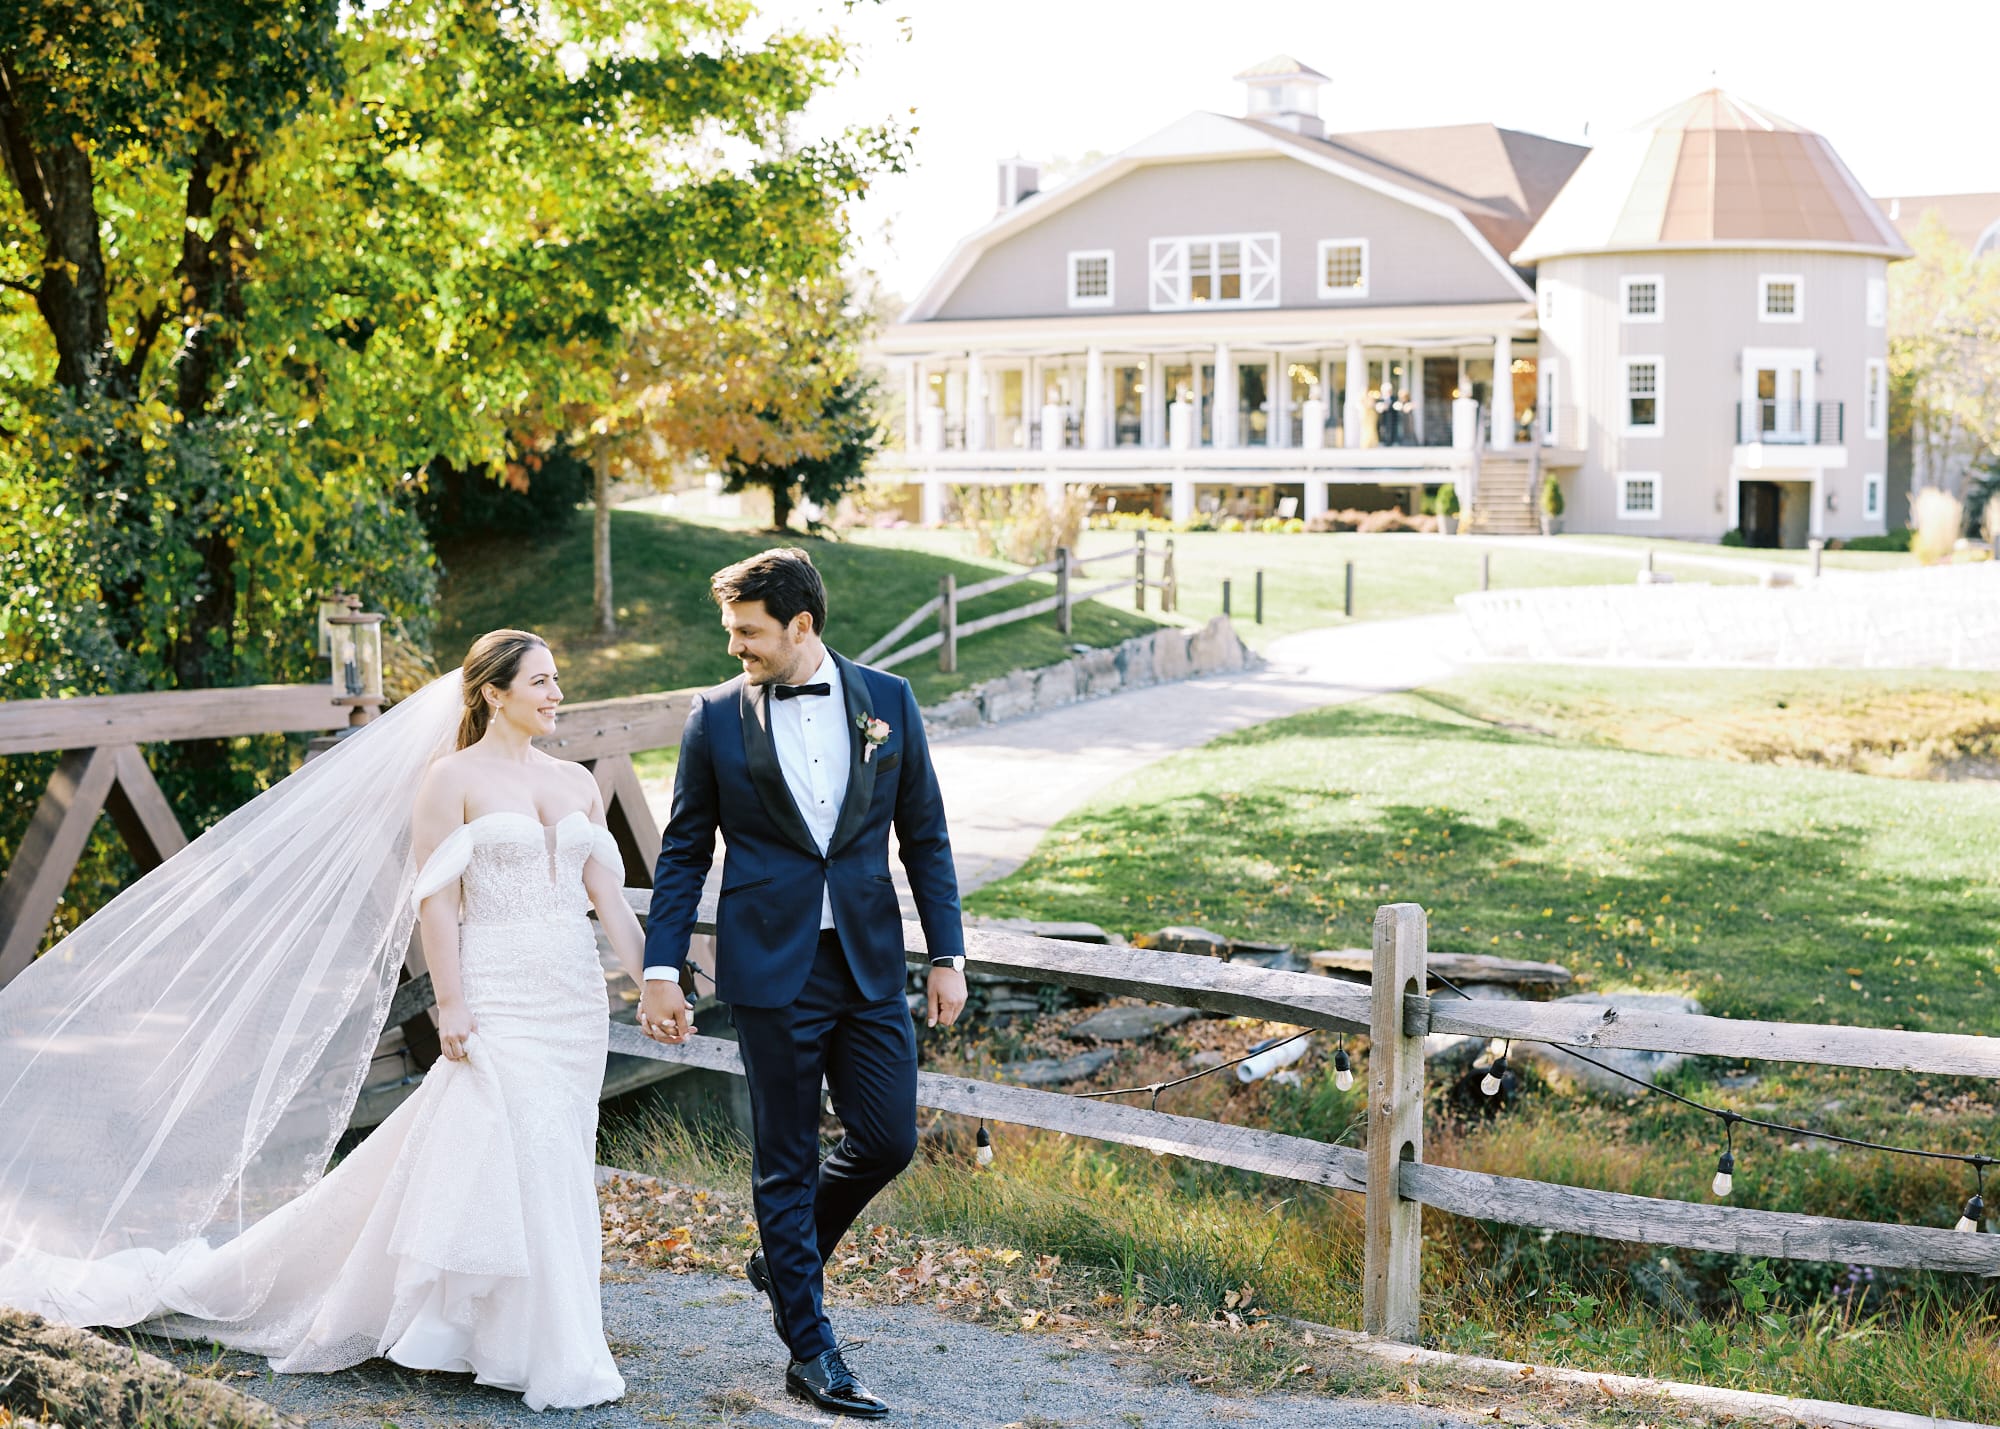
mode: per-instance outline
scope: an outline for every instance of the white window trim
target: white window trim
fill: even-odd
[[[1864,475],[1862,487],[1862,515],[1864,519],[1875,519],[1883,517],[1884,477],[1881,473],[1869,473]]]
[[[1070,251],[1067,256],[1067,283],[1066,288],[1069,308],[1092,308],[1113,306],[1115,293],[1115,252],[1109,249]],[[1076,293],[1079,261],[1102,258],[1106,266],[1106,292],[1100,296],[1080,296]]]
[[[1664,277],[1660,274],[1633,274],[1620,277],[1620,312],[1622,322],[1633,324],[1656,323],[1663,321],[1665,304]],[[1648,282],[1654,286],[1655,298],[1655,311],[1651,314],[1635,314],[1630,311],[1629,295],[1632,285]]]
[[[1619,417],[1621,436],[1652,438],[1663,434],[1665,380],[1664,375],[1664,357],[1655,355],[1630,355],[1620,359]],[[1630,370],[1634,365],[1652,365],[1655,371],[1654,406],[1655,419],[1653,424],[1641,426],[1630,424]]]
[[[1887,278],[1868,278],[1866,283],[1865,314],[1867,325],[1873,327],[1885,327],[1887,314]]]
[[[1868,359],[1864,366],[1863,402],[1864,436],[1871,439],[1885,437],[1888,400],[1888,377],[1886,359]]]
[[[1152,311],[1175,311],[1226,310],[1277,307],[1280,301],[1282,268],[1280,238],[1276,231],[1175,235],[1149,240],[1148,308]],[[1189,296],[1191,285],[1190,245],[1233,242],[1242,244],[1245,262],[1241,277],[1246,296],[1235,300],[1212,299],[1195,304]],[[1248,257],[1252,244],[1267,246],[1270,253],[1268,294],[1260,297],[1252,294]],[[1170,283],[1177,295],[1170,301],[1161,301],[1162,282]],[[1163,253],[1172,261],[1163,265]]]
[[[1767,323],[1802,323],[1804,319],[1805,302],[1804,275],[1788,273],[1759,274],[1757,300],[1757,316],[1759,321]],[[1794,312],[1790,314],[1772,314],[1768,312],[1768,295],[1770,286],[1775,283],[1791,283],[1794,289]]]
[[[1366,237],[1322,239],[1317,244],[1315,273],[1317,296],[1322,300],[1363,299],[1368,298],[1371,279],[1371,257],[1369,241]],[[1328,250],[1336,247],[1359,247],[1361,254],[1361,281],[1358,286],[1349,288],[1333,288],[1326,284]]]
[[[1653,471],[1621,471],[1616,474],[1618,514],[1620,520],[1641,520],[1656,521],[1661,519],[1664,494],[1661,472]],[[1628,507],[1630,484],[1635,481],[1648,481],[1652,483],[1653,495],[1653,508],[1649,511],[1634,511]]]

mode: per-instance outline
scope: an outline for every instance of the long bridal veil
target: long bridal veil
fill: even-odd
[[[186,1250],[227,1241],[318,1181],[350,1115],[385,1017],[414,921],[409,826],[415,791],[429,762],[452,745],[461,710],[462,677],[455,671],[427,686],[219,823],[122,893],[0,990],[0,1301],[78,1323],[128,1324],[144,1294],[107,1294],[91,1267],[107,1259],[165,1267]]]

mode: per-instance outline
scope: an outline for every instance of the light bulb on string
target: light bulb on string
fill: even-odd
[[[1716,1173],[1711,1184],[1712,1193],[1718,1197],[1728,1197],[1733,1189],[1733,1130],[1735,1115],[1728,1113],[1723,1113],[1726,1137],[1725,1149],[1718,1161]]]
[[[975,1159],[977,1165],[990,1166],[995,1158],[991,1137],[985,1124],[982,1120],[977,1128]]]
[[[1507,1070],[1507,1048],[1503,1045],[1502,1051],[1494,1058],[1480,1084],[1480,1089],[1483,1095],[1490,1097],[1498,1095],[1502,1089],[1502,1080]]]
[[[1335,1085],[1338,1090],[1345,1091],[1351,1089],[1354,1083],[1354,1076],[1349,1055],[1344,1046],[1344,1033],[1334,1055]]]
[[[1985,1218],[1985,1207],[1983,1199],[1983,1183],[1984,1161],[1975,1161],[1976,1188],[1974,1194],[1965,1202],[1961,1215],[1954,1228],[1958,1233],[1979,1233]]]

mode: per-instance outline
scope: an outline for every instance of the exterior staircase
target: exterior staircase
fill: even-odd
[[[1499,452],[1481,451],[1477,471],[1475,500],[1465,520],[1465,529],[1470,533],[1489,535],[1539,535],[1540,527],[1535,502],[1541,478],[1539,449],[1530,447]]]

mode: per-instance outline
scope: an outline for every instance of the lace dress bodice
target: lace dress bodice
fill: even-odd
[[[417,877],[412,900],[417,904],[455,879],[462,880],[462,922],[468,926],[563,921],[588,915],[591,906],[582,878],[585,863],[594,856],[622,874],[623,862],[612,835],[579,811],[550,826],[525,813],[500,811],[471,820],[458,828],[438,846]]]

